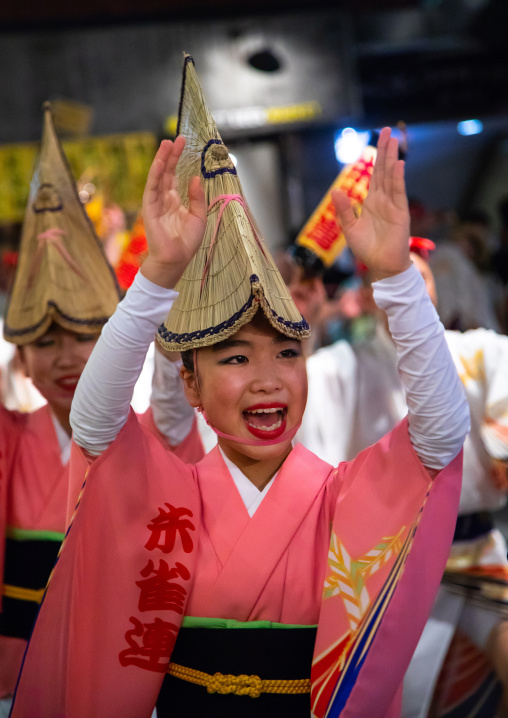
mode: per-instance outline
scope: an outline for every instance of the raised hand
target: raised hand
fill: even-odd
[[[179,136],[173,141],[163,140],[149,171],[143,197],[143,218],[149,250],[149,255],[141,267],[142,274],[157,285],[173,288],[197,250],[201,243],[205,228],[207,214],[204,194],[199,177],[194,177],[189,184],[189,205],[187,209],[182,203],[177,188],[175,170],[185,145],[185,137]]]
[[[412,265],[409,256],[409,213],[404,178],[404,162],[398,159],[398,141],[392,137],[390,128],[384,128],[379,136],[377,157],[371,180],[368,194],[359,217],[355,215],[349,197],[339,190],[332,191],[332,200],[347,242],[357,259],[366,265],[371,272],[374,281],[398,274]]]

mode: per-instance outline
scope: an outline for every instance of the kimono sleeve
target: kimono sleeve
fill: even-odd
[[[142,429],[156,437],[164,448],[186,464],[196,464],[202,459],[205,453],[197,425],[197,420],[195,419],[190,432],[180,444],[172,446],[167,439],[158,429],[153,418],[153,413],[151,407],[142,414],[136,416]],[[96,460],[87,456],[85,452],[73,442],[71,467],[69,479],[69,489],[67,509],[67,526],[71,521],[88,468]]]
[[[186,465],[165,449],[157,439],[140,427],[132,411],[127,422],[112,445],[87,468],[83,454],[74,452],[73,463],[77,460],[77,473],[86,472],[75,510],[56,564],[48,584],[25,656],[12,709],[13,718],[37,716],[41,718],[86,718],[99,715],[103,718],[149,718],[166,672],[187,599],[193,574],[200,514],[200,503],[194,468]],[[174,588],[170,602],[146,588],[169,581]]]
[[[370,714],[374,704],[378,716],[390,716],[405,672],[431,609],[445,566],[453,536],[459,501],[461,480],[461,454],[433,478],[421,464],[409,440],[407,419],[378,442],[364,451],[354,461],[339,465],[337,479],[341,487],[334,515],[326,576],[312,671],[312,707],[314,716],[335,716],[360,718]]]
[[[157,427],[154,418],[152,408],[149,408],[145,413],[138,417],[140,424],[158,438],[165,447],[185,463],[194,464],[198,463],[204,456],[205,452],[198,428],[196,416],[194,418],[191,430],[181,443],[174,445],[170,444],[167,438]]]

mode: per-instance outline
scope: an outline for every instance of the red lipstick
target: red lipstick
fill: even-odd
[[[68,375],[62,376],[55,380],[55,384],[61,389],[66,392],[70,393],[74,393],[78,383],[80,376],[79,374],[77,375]]]
[[[271,402],[267,403],[260,403],[251,406],[243,411],[243,417],[248,430],[254,437],[261,439],[272,439],[277,438],[283,434],[286,430],[287,405],[279,402]]]

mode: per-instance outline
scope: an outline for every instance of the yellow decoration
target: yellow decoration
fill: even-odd
[[[459,377],[464,385],[471,381],[485,382],[484,354],[482,349],[478,349],[471,358],[460,356],[460,361],[463,367],[459,372]]]
[[[2,588],[2,595],[8,598],[32,602],[40,604],[44,595],[45,589],[40,589],[38,590],[25,588],[4,584]]]
[[[171,662],[168,669],[168,674],[185,681],[208,688],[208,693],[231,694],[256,698],[263,693],[278,694],[301,694],[310,693],[310,679],[276,680],[264,680],[255,675],[237,675],[216,673],[212,675],[204,672],[182,666]]]

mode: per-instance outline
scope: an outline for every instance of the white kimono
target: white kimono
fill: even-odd
[[[303,422],[297,438],[321,458],[333,464],[349,459],[391,429],[407,412],[404,393],[395,365],[395,345],[382,325],[378,324],[376,334],[353,347],[344,340],[319,350],[308,360],[309,398]],[[506,491],[496,488],[491,477],[492,458],[508,459],[508,338],[489,330],[477,329],[465,333],[446,331],[446,340],[466,393],[471,411],[471,432],[464,443],[464,471],[459,514],[498,510],[506,504]],[[464,596],[454,595],[442,587],[406,678],[403,712],[404,718],[413,718],[426,716],[440,670],[456,628],[461,624],[475,645],[483,646],[493,626],[499,619],[495,613],[468,606]],[[453,543],[450,562],[454,565],[506,565],[507,548],[505,539],[497,529],[479,540]]]

